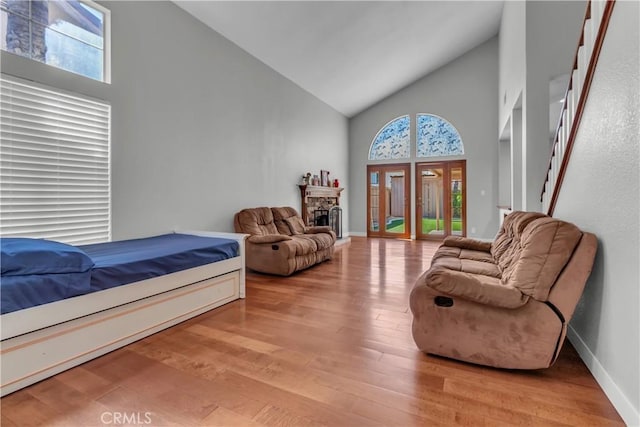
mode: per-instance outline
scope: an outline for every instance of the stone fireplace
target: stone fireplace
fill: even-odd
[[[343,188],[305,185],[299,185],[301,196],[301,215],[306,226],[323,225],[329,225],[329,210],[335,206],[339,206],[340,193],[343,191]]]

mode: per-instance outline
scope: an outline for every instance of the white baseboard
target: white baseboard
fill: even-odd
[[[568,338],[593,376],[618,412],[627,426],[640,426],[640,413],[629,400],[626,395],[622,392],[603,366],[574,329],[569,325],[567,333]]]
[[[349,232],[344,234],[345,238],[346,236],[363,237],[367,237],[367,233],[366,232],[349,231]],[[492,242],[495,240],[492,238],[482,238],[474,237],[473,239],[485,242]],[[416,239],[416,235],[415,234],[411,234],[410,238],[411,240],[415,240]]]

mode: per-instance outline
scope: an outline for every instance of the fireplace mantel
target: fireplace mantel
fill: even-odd
[[[301,213],[304,223],[308,226],[313,226],[313,212],[317,209],[324,209],[328,210],[334,206],[339,206],[340,193],[345,189],[336,187],[317,186],[305,185],[298,185],[301,195]]]

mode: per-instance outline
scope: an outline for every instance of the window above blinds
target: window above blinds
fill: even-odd
[[[3,75],[0,78],[0,95],[1,99],[0,120],[0,235],[4,237],[14,236],[42,238],[74,244],[84,244],[109,241],[111,236],[110,217],[110,106],[106,103]]]
[[[0,0],[0,46],[2,50],[100,81],[109,83],[110,65],[109,41],[110,27],[110,12],[102,6],[89,0]]]

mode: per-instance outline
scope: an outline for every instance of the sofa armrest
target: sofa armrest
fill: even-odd
[[[290,236],[278,234],[269,234],[267,235],[254,235],[250,236],[246,241],[257,244],[269,244],[293,239]]]
[[[443,242],[443,246],[456,247],[463,249],[474,250],[479,251],[490,252],[492,242],[487,242],[474,239],[457,236],[447,236]]]
[[[450,270],[442,267],[435,267],[430,269],[424,277],[425,284],[430,288],[448,295],[461,298],[483,304],[492,306],[512,309],[521,307],[527,303],[529,296],[521,293],[519,290],[511,286],[503,285],[498,278],[491,277],[482,275]]]
[[[305,228],[305,234],[329,233],[332,231],[331,227],[327,226],[311,226]]]
[[[305,228],[305,234],[329,234],[332,240],[332,242],[335,242],[337,238],[336,234],[331,227],[327,226],[314,226],[310,227]]]

